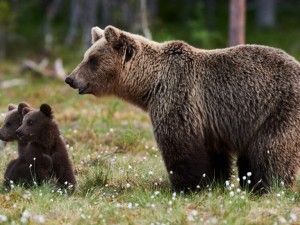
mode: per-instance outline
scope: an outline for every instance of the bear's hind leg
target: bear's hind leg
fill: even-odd
[[[249,159],[252,170],[251,182],[251,187],[255,190],[259,190],[262,188],[268,190],[274,183],[278,184],[283,182],[285,186],[291,186],[294,182],[295,178],[300,162],[300,153],[299,149],[300,143],[300,124],[297,127],[297,122],[299,123],[296,118],[292,118],[292,123],[284,120],[276,121],[274,118],[267,121],[257,134],[252,144],[250,143],[248,151]]]
[[[222,184],[224,184],[226,180],[229,180],[232,172],[232,159],[231,155],[225,152],[216,152],[214,153],[209,153],[209,155],[211,163],[214,173],[214,179],[217,183]]]

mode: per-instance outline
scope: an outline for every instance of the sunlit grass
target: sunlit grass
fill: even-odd
[[[45,102],[49,103],[53,108],[75,169],[79,185],[77,190],[73,195],[68,195],[51,183],[27,189],[23,187],[16,186],[8,193],[2,185],[0,189],[0,224],[112,224],[295,224],[300,223],[300,199],[299,195],[300,185],[299,180],[292,189],[286,189],[281,186],[274,187],[272,193],[261,196],[253,195],[240,189],[236,176],[229,181],[222,185],[213,184],[200,192],[186,195],[171,192],[170,186],[161,156],[154,141],[150,121],[146,113],[135,107],[114,98],[108,98],[98,99],[92,96],[81,96],[60,81],[43,78],[35,78],[28,74],[23,77],[25,85],[2,90],[1,94],[0,113],[6,113],[8,103],[17,103],[21,101],[26,101],[36,107]],[[1,177],[3,183],[3,176],[7,163],[17,155],[16,143],[8,143],[0,153],[1,161],[0,165]],[[7,67],[0,64],[0,70],[5,80],[15,78],[19,78],[13,66]]]

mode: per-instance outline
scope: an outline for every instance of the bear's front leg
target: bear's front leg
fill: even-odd
[[[53,165],[53,169],[55,173],[58,183],[64,186],[67,184],[67,185],[71,185],[73,190],[75,190],[77,184],[72,166],[70,161],[66,152],[64,154],[58,151],[52,155]]]
[[[53,169],[53,162],[51,156],[47,155],[48,154],[43,154],[42,156],[44,167],[49,171],[47,172],[51,173]]]
[[[208,155],[203,143],[198,139],[189,139],[185,136],[181,141],[179,137],[179,139],[160,136],[157,138],[158,144],[162,154],[169,176],[172,186],[173,191],[184,191],[184,192],[196,190],[200,188],[202,189],[210,182],[214,179],[214,174],[211,162]]]
[[[12,179],[12,171],[13,171],[15,166],[17,163],[18,159],[15,159],[11,160],[7,166],[6,171],[5,169],[4,179],[9,181],[10,180]]]

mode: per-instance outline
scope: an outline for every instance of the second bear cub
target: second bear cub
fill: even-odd
[[[26,107],[22,110],[23,118],[22,126],[17,129],[16,133],[20,140],[23,141],[28,142],[28,149],[32,152],[42,152],[51,156],[53,163],[53,169],[54,175],[59,183],[62,185],[68,184],[74,189],[77,183],[74,174],[71,162],[68,155],[67,151],[66,146],[60,135],[60,132],[57,124],[53,117],[53,113],[51,107],[47,104],[42,104],[39,109],[33,109]]]
[[[52,168],[52,160],[50,156],[46,155],[41,152],[37,152],[36,154],[32,154],[27,148],[28,143],[17,139],[16,130],[21,126],[22,122],[22,109],[29,106],[27,103],[23,102],[17,106],[10,104],[8,107],[8,112],[5,117],[3,126],[0,129],[0,139],[9,142],[17,140],[18,144],[18,158],[11,160],[8,165],[4,175],[5,183],[7,185],[12,181],[15,183],[24,183],[29,185],[36,181],[40,183],[48,179]],[[40,158],[37,162],[33,159]],[[27,158],[32,158],[28,161]]]

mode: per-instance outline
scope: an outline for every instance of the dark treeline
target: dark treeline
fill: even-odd
[[[81,50],[90,45],[90,29],[94,26],[104,27],[110,24],[126,30],[144,35],[155,40],[182,39],[199,47],[208,48],[223,47],[227,46],[228,28],[229,1],[205,0],[25,0],[0,0],[0,58],[14,57],[19,54],[21,49],[24,52],[38,52],[49,53],[59,46],[74,48]],[[250,41],[254,30],[278,31],[279,27],[288,25],[292,29],[299,29],[300,17],[300,4],[298,0],[247,0],[247,37]],[[288,21],[283,25],[282,19]]]

